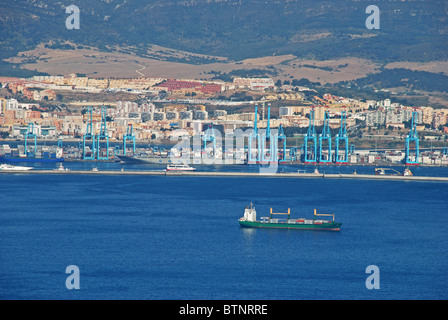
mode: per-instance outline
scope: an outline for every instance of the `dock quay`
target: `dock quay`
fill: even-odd
[[[448,182],[448,177],[416,176],[404,176],[382,175],[350,174],[336,174],[314,173],[269,173],[247,172],[209,172],[193,171],[189,172],[155,171],[113,171],[109,170],[105,171],[68,170],[67,171],[53,170],[43,170],[13,171],[1,170],[0,174],[41,175],[114,175],[129,176],[136,175],[159,176],[184,177],[194,176],[195,177],[246,177],[293,178],[347,179],[370,180],[406,181],[417,181]]]

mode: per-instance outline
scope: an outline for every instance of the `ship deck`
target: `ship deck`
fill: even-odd
[[[253,221],[239,220],[239,222],[242,227],[253,228],[263,228],[286,229],[314,230],[339,231],[342,223],[332,222],[326,221],[321,223],[320,220],[304,219],[300,219],[305,221],[303,222],[293,222],[291,221],[283,222]]]

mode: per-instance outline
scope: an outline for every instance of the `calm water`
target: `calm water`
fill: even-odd
[[[67,161],[63,163],[63,167],[73,170],[85,170],[89,171],[96,167],[100,170],[119,171],[123,168],[127,171],[161,171],[166,169],[166,165],[158,164],[132,164],[128,163],[124,164],[116,162],[80,161]],[[316,168],[322,173],[335,174],[351,174],[356,171],[359,174],[375,174],[375,166],[365,165],[348,166],[329,164],[331,165],[280,165],[272,172],[295,172],[299,171],[309,173],[313,173]],[[194,166],[197,171],[229,172],[260,172],[260,167],[257,165],[210,165]],[[419,166],[410,168],[414,175],[422,176],[448,177],[448,167],[432,167]],[[57,169],[61,163],[35,163],[17,162],[12,165],[32,166],[37,170],[48,170]],[[387,173],[403,173],[405,166],[387,166]]]
[[[127,176],[38,176],[18,175],[0,175],[0,299],[447,299],[448,221],[448,184],[420,182],[306,179]],[[240,228],[237,221],[250,201],[255,204],[259,217],[267,215],[271,206],[277,211],[286,211],[290,206],[293,217],[312,217],[313,209],[336,213],[336,220],[343,223],[341,232],[245,229]],[[80,290],[67,290],[65,268],[74,264],[80,268]],[[376,264],[380,270],[380,290],[366,290],[366,268]]]

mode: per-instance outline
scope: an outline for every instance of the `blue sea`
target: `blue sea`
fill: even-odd
[[[1,174],[0,182],[0,299],[90,299],[285,300],[316,299],[447,299],[448,225],[448,183],[301,178],[139,176],[97,175],[53,175]],[[340,232],[251,229],[241,228],[237,222],[250,202],[255,205],[259,217],[268,216],[271,207],[278,212],[285,212],[291,207],[292,217],[312,218],[314,207],[320,212],[335,213],[336,221],[344,223]],[[78,266],[80,289],[66,289],[66,268],[71,265]],[[66,167],[89,169],[93,165],[103,169],[120,169],[124,164],[64,163]],[[378,289],[366,288],[367,267],[378,266]],[[320,168],[329,172],[349,172],[355,169],[360,173],[374,171],[371,167],[330,167]],[[447,168],[414,168],[421,175],[447,175]],[[157,170],[161,168],[147,166],[146,170]],[[135,166],[127,165],[126,170],[134,170]],[[298,168],[284,167],[286,171]]]

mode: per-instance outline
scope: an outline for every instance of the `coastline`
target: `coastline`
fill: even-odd
[[[136,175],[157,176],[180,177],[254,177],[285,178],[309,178],[332,179],[347,179],[370,180],[406,181],[417,181],[448,182],[448,177],[414,176],[401,176],[379,175],[353,174],[337,174],[293,173],[262,173],[240,172],[191,172],[143,171],[99,171],[69,170],[65,171],[59,170],[42,170],[16,171],[11,171],[1,170],[0,174],[21,174],[44,175],[105,175],[128,176]]]

